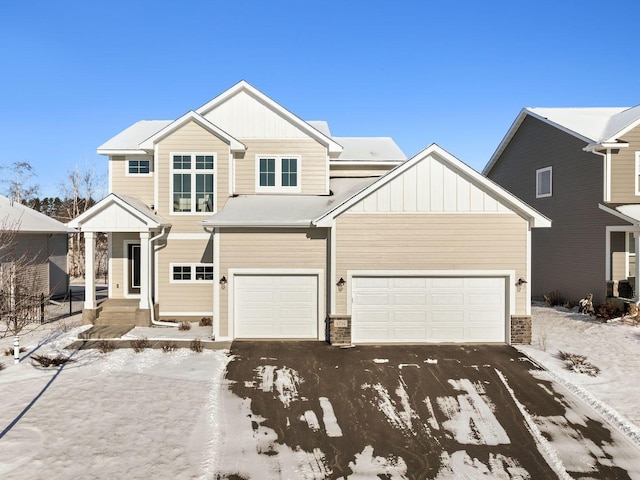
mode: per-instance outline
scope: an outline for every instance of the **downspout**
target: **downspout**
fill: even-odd
[[[591,147],[586,147],[584,150],[591,153],[602,156],[603,160],[603,176],[604,180],[603,185],[603,201],[606,203],[610,202],[610,161],[610,154],[611,150],[607,148],[606,153],[596,150],[595,146]]]
[[[175,327],[179,325],[178,323],[170,322],[163,322],[155,319],[155,306],[152,300],[152,287],[151,289],[152,281],[152,269],[151,267],[153,263],[152,260],[155,252],[153,246],[154,242],[164,235],[166,230],[166,226],[162,226],[161,232],[157,235],[149,239],[149,259],[148,264],[149,266],[147,274],[148,276],[148,302],[150,307],[151,321],[152,325],[160,326],[164,326]]]

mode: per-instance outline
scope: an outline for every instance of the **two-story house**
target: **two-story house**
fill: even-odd
[[[567,300],[577,300],[591,293],[597,303],[605,302],[607,295],[638,299],[633,290],[639,267],[636,259],[640,245],[638,239],[640,216],[640,107],[628,108],[526,108],[521,111],[483,171],[486,176],[512,192],[552,220],[552,228],[533,232],[532,292],[535,298],[556,291]]]
[[[334,343],[366,342],[511,341],[511,324],[525,321],[529,312],[529,232],[532,227],[549,225],[547,219],[434,144],[408,160],[392,139],[384,137],[335,137],[325,121],[304,121],[243,80],[199,108],[173,121],[145,121],[136,123],[100,146],[98,152],[109,157],[110,195],[70,223],[84,232],[87,255],[87,296],[84,313],[86,322],[155,324],[170,320],[194,320],[212,316],[214,339],[261,338],[331,339]],[[96,231],[109,234],[109,299],[98,308],[93,292],[91,256]]]

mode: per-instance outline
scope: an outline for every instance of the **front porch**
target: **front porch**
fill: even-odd
[[[138,299],[110,298],[101,303],[95,310],[83,309],[83,323],[88,324],[103,325],[151,326],[151,312],[149,308],[140,308],[140,303]],[[155,316],[157,319],[158,311],[158,305],[155,305]],[[90,318],[93,311],[96,312],[95,318]]]

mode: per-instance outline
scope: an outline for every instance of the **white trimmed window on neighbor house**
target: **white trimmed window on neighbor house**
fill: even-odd
[[[171,188],[172,202],[172,213],[210,213],[215,211],[214,185],[215,181],[215,153],[171,153],[171,160],[172,182]]]
[[[552,167],[547,167],[540,169],[536,170],[536,198],[543,198],[552,196]]]
[[[190,282],[206,282],[213,281],[213,264],[203,264],[198,263],[194,264],[171,264],[171,283]]]
[[[256,158],[256,192],[285,193],[297,193],[301,191],[300,178],[300,156],[280,156],[258,155]]]

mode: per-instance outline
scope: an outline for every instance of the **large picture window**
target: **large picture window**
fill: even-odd
[[[299,193],[301,190],[300,179],[299,175],[300,171],[300,157],[294,156],[270,156],[263,155],[257,156],[256,167],[256,192],[265,192],[286,193],[284,192]]]
[[[190,153],[186,154],[171,154],[172,182],[172,213],[209,213],[215,211],[215,155],[207,153]]]

